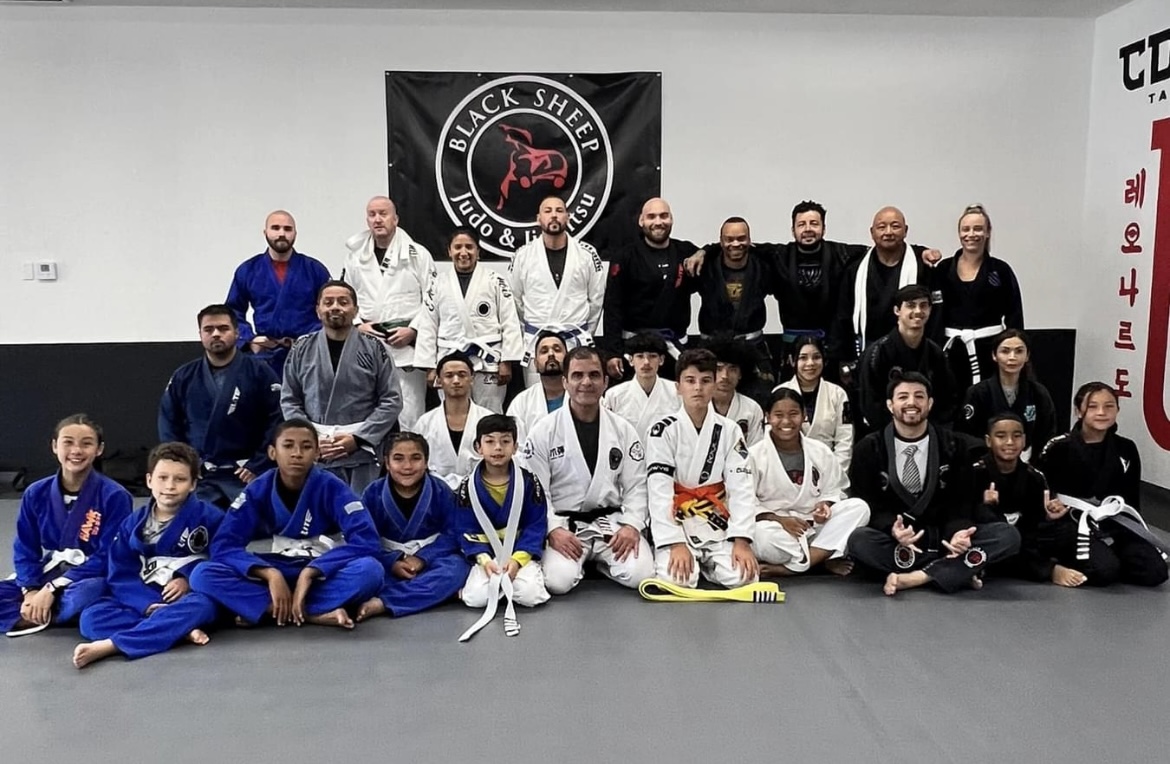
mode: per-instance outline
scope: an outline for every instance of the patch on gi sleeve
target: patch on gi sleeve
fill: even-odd
[[[669,416],[659,421],[652,426],[649,433],[650,437],[661,437],[662,433],[664,432],[665,428],[675,421],[675,416]]]
[[[749,453],[745,443],[744,439],[741,437],[737,439],[734,449],[742,458],[746,459],[749,457]]]
[[[847,400],[843,402],[842,409],[842,424],[853,424],[850,403]]]
[[[246,496],[245,492],[240,492],[230,505],[229,510],[235,510],[240,508],[246,501]]]
[[[347,515],[355,514],[353,513],[364,510],[364,506],[360,500],[357,500],[346,504],[343,509]]]
[[[609,467],[611,471],[616,471],[620,466],[623,454],[620,448],[614,447],[609,450]]]
[[[198,554],[205,551],[208,548],[210,535],[206,527],[201,525],[191,531],[187,537],[187,548],[194,554]]]
[[[630,458],[635,461],[639,462],[644,460],[644,450],[640,441],[635,441],[630,447],[628,451]]]
[[[676,469],[671,465],[660,463],[654,463],[648,466],[647,472],[648,476],[655,474],[662,474],[673,478]]]

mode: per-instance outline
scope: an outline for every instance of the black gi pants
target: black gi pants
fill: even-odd
[[[862,565],[882,573],[906,573],[919,570],[926,572],[942,592],[952,593],[969,584],[972,577],[982,574],[987,565],[1006,559],[1019,551],[1021,540],[1018,531],[1006,522],[977,524],[970,551],[950,559],[950,552],[940,545],[939,549],[926,548],[925,542],[917,545],[924,550],[920,554],[898,544],[890,534],[873,528],[858,528],[850,537],[848,544],[849,555]]]

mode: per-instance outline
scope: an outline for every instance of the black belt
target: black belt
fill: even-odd
[[[620,507],[600,507],[590,510],[575,512],[555,512],[556,516],[563,517],[578,522],[587,524],[591,523],[600,518],[615,513],[619,513],[622,511]]]

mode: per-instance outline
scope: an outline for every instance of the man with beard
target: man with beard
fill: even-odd
[[[269,214],[266,220],[264,233],[268,246],[267,250],[247,260],[237,268],[225,302],[231,309],[240,328],[238,343],[269,364],[279,378],[289,349],[298,336],[318,330],[321,325],[315,310],[315,298],[322,285],[330,279],[329,271],[322,263],[295,250],[296,223],[287,211],[278,210]],[[252,311],[252,324],[247,321],[249,307]]]
[[[699,329],[705,339],[728,334],[750,346],[756,355],[755,363],[759,384],[765,392],[776,383],[770,351],[762,334],[768,317],[764,300],[767,295],[775,296],[773,259],[768,253],[752,248],[749,225],[742,217],[730,217],[721,225],[719,245],[722,255],[712,259],[702,271],[698,280],[698,290],[700,294]]]
[[[916,283],[930,289],[933,277],[931,267],[924,259],[925,247],[905,244],[908,230],[903,212],[894,207],[884,207],[875,214],[870,230],[874,244],[865,255],[846,269],[840,292],[837,315],[830,333],[828,355],[840,365],[841,380],[850,385],[856,361],[868,345],[895,328],[894,295],[901,288]],[[937,340],[941,338],[941,325],[936,318],[927,326],[927,336]]]
[[[164,442],[176,441],[191,445],[199,454],[203,467],[197,477],[197,498],[224,509],[258,475],[273,465],[265,453],[275,427],[281,421],[280,382],[268,363],[237,350],[236,343],[239,332],[237,320],[230,306],[208,305],[197,316],[205,356],[187,363],[174,372],[161,398],[158,413],[159,441]]]
[[[539,205],[537,219],[542,234],[515,251],[509,270],[509,278],[517,310],[525,335],[525,385],[531,387],[543,373],[533,365],[537,335],[545,331],[556,332],[567,346],[591,345],[601,317],[605,287],[605,273],[601,258],[592,246],[571,236],[568,231],[569,218],[563,199],[548,195]]]
[[[785,357],[794,357],[799,349],[790,348],[798,336],[809,335],[826,338],[836,314],[843,274],[850,264],[864,256],[867,247],[825,240],[826,209],[819,203],[810,200],[798,203],[792,210],[792,243],[776,248],[777,295],[784,334]]]
[[[864,256],[869,249],[868,245],[847,244],[825,239],[827,210],[816,201],[806,200],[794,206],[791,217],[792,242],[785,244],[753,243],[753,247],[772,259],[776,281],[775,289],[783,331],[784,357],[781,361],[784,367],[782,375],[786,377],[795,372],[791,362],[800,349],[790,346],[799,336],[829,337],[836,318],[845,271]],[[932,266],[941,260],[941,251],[927,248],[923,253],[923,261]],[[687,263],[687,268],[701,273],[702,259],[698,257]],[[836,376],[837,366],[830,357],[830,376]]]
[[[653,198],[644,203],[638,219],[641,236],[634,242],[618,250],[611,259],[604,299],[605,337],[599,342],[611,355],[606,365],[609,376],[620,379],[625,373],[625,342],[637,334],[653,333],[662,337],[668,348],[662,372],[665,377],[674,379],[674,360],[685,346],[691,315],[690,296],[694,288],[694,280],[684,271],[684,260],[697,249],[692,243],[671,238],[673,220],[670,205],[662,198]]]
[[[564,341],[559,334],[545,331],[539,334],[536,341],[535,357],[531,366],[538,370],[540,384],[529,386],[514,398],[508,408],[507,414],[516,420],[518,432],[517,442],[523,443],[535,424],[543,418],[561,407],[566,399],[563,374],[566,349]]]
[[[887,405],[893,421],[882,430],[868,435],[855,446],[850,470],[851,494],[869,504],[871,515],[868,527],[856,529],[848,540],[848,552],[865,568],[887,575],[883,591],[888,595],[933,582],[943,592],[952,593],[967,585],[977,589],[982,587],[981,574],[987,566],[1016,554],[1021,546],[1020,532],[1004,521],[978,523],[972,450],[982,445],[966,436],[932,426],[928,420],[932,405],[931,382],[918,372],[895,373],[887,388]]]
[[[353,286],[357,296],[357,308],[361,318],[360,331],[384,341],[397,368],[401,387],[401,425],[409,430],[425,409],[427,372],[416,363],[415,354],[416,339],[425,322],[433,321],[434,306],[431,300],[436,271],[433,259],[428,250],[399,228],[395,202],[384,196],[376,196],[369,201],[366,208],[367,230],[353,236],[346,241],[347,255],[340,279]]]
[[[384,443],[398,419],[402,406],[398,372],[382,341],[370,333],[356,331],[357,292],[345,281],[329,281],[322,288],[317,300],[317,311],[323,323],[323,330],[302,337],[294,344],[286,363],[281,399],[281,406],[286,419],[301,418],[312,422],[319,435],[319,458],[324,468],[346,481],[358,495],[378,476]]]

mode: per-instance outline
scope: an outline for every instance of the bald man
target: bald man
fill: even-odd
[[[367,230],[351,237],[346,243],[348,251],[341,277],[356,290],[361,331],[379,338],[384,342],[400,374],[402,406],[399,422],[403,430],[410,430],[425,410],[426,370],[415,367],[415,339],[424,322],[433,320],[433,299],[436,270],[431,253],[398,226],[396,203],[384,196],[374,196],[366,206]]]
[[[769,347],[764,337],[764,331],[767,320],[766,296],[777,296],[774,253],[768,249],[753,246],[749,224],[741,217],[731,217],[724,221],[719,232],[719,255],[710,259],[699,275],[697,289],[701,297],[698,321],[700,333],[706,342],[714,338],[739,340],[751,347],[756,356],[755,361],[757,374],[754,386],[740,390],[750,397],[766,401],[770,390],[777,382]]]
[[[299,336],[319,330],[322,326],[316,312],[316,298],[318,290],[331,278],[328,269],[320,262],[295,250],[297,230],[293,216],[284,210],[276,210],[266,217],[263,233],[268,245],[266,250],[252,257],[237,267],[225,302],[235,316],[239,329],[237,345],[250,351],[259,359],[268,363],[280,378],[290,346]],[[250,323],[247,316],[250,308],[252,313]]]
[[[673,219],[670,205],[662,198],[652,198],[643,205],[637,222],[642,234],[633,242],[615,252],[610,262],[604,302],[604,337],[598,342],[611,356],[607,364],[607,372],[614,378],[624,377],[626,369],[624,342],[637,334],[650,333],[663,337],[669,351],[661,372],[667,378],[674,378],[674,360],[684,347],[691,318],[690,294],[694,291],[695,280],[686,274],[683,267],[684,260],[697,250],[691,242],[671,238]]]
[[[932,290],[933,270],[923,258],[926,247],[906,244],[908,228],[904,214],[897,207],[882,207],[875,215],[870,230],[873,245],[865,255],[846,269],[840,291],[837,314],[829,339],[829,356],[839,362],[842,381],[851,383],[856,362],[864,348],[895,329],[894,297],[901,287],[917,284]],[[935,315],[926,329],[926,336],[936,341],[940,338],[941,327]]]
[[[525,338],[525,384],[530,387],[540,382],[541,376],[535,363],[537,338],[543,332],[553,332],[563,339],[568,349],[581,345],[592,345],[601,318],[605,286],[604,263],[593,246],[573,236],[570,229],[577,223],[560,197],[552,195],[544,197],[538,206],[536,218],[541,234],[517,249],[510,264],[508,277]]]

